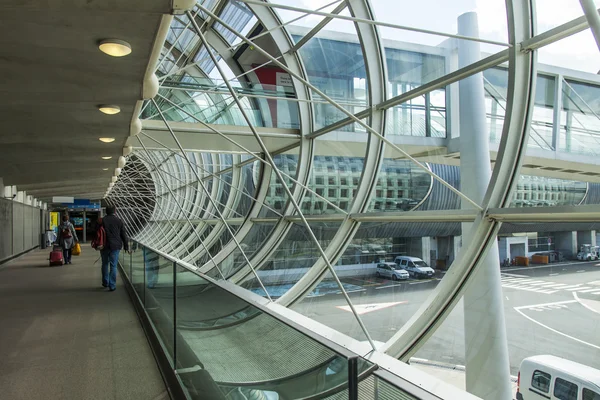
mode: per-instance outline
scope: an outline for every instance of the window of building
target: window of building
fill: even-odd
[[[314,207],[315,211],[322,211],[323,209],[323,202],[316,202]]]
[[[339,203],[339,207],[344,210],[346,210],[348,207],[348,202],[346,201],[342,201]]]
[[[600,394],[589,389],[585,388],[584,387],[582,395],[583,393],[582,399],[585,400],[600,400]]]
[[[353,180],[353,185],[358,185],[359,183],[359,179],[358,177],[354,177]]]
[[[575,384],[566,380],[560,378],[556,378],[554,386],[554,397],[560,400],[577,400],[578,386]]]
[[[396,193],[398,194],[398,198],[404,198],[404,191],[402,190],[400,190]]]
[[[387,198],[392,198],[394,197],[393,190],[387,190]]]
[[[279,187],[276,187],[275,192],[276,196],[283,196],[283,189],[280,185]]]
[[[403,181],[400,179],[398,179],[397,184],[397,186],[402,187],[403,185]]]
[[[532,388],[536,389],[545,393],[549,392],[551,378],[550,374],[537,370],[535,370],[533,374],[531,384]]]
[[[322,196],[324,195],[324,189],[322,188],[316,188],[315,192],[316,192],[317,195]]]
[[[329,177],[328,180],[328,184],[330,185],[334,185],[336,184],[336,180],[335,177]]]
[[[381,189],[377,189],[376,192],[376,197],[382,197],[383,195],[383,191]]]
[[[336,196],[336,190],[334,189],[330,189],[329,188],[328,193],[329,198],[335,198]]]
[[[322,176],[317,176],[315,179],[315,184],[319,185],[323,185],[324,183],[324,177]]]
[[[388,187],[393,186],[393,180],[391,179],[387,179],[387,185]]]
[[[340,179],[340,185],[345,186],[347,186],[348,182],[347,178],[343,177],[341,178]]]
[[[345,198],[349,197],[348,196],[348,189],[341,189],[341,192],[340,197]]]

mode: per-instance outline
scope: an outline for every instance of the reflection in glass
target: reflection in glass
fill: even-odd
[[[266,391],[277,398],[301,398],[326,392],[334,393],[343,391],[348,379],[347,360],[336,353],[213,284],[182,268],[177,268],[177,366],[180,378],[191,398],[206,398],[208,390],[219,390],[226,394],[240,393],[246,396],[264,396]],[[359,374],[372,366],[361,359],[359,363]]]

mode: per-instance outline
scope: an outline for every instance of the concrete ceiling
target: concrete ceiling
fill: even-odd
[[[44,200],[59,195],[96,199],[103,196],[108,186],[129,133],[129,127],[136,103],[141,98],[142,84],[162,15],[171,12],[171,0],[94,0],[28,1],[0,0],[0,134],[0,173],[5,185],[17,185],[18,190],[26,190],[28,194]],[[130,43],[133,50],[130,55],[120,58],[113,58],[99,51],[96,43],[105,38],[118,38]],[[116,115],[105,115],[98,111],[98,104],[118,104],[122,112]],[[115,137],[115,142],[108,144],[99,142],[98,137]],[[112,160],[102,160],[101,156],[112,156]]]

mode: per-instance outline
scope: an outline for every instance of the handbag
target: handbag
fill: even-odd
[[[76,242],[72,250],[72,255],[77,256],[79,256],[81,253],[81,248],[79,243],[77,242]]]

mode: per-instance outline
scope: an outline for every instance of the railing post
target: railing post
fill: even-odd
[[[348,360],[348,400],[358,400],[358,357],[349,357]]]
[[[177,369],[177,263],[173,261],[173,368],[175,372]]]

